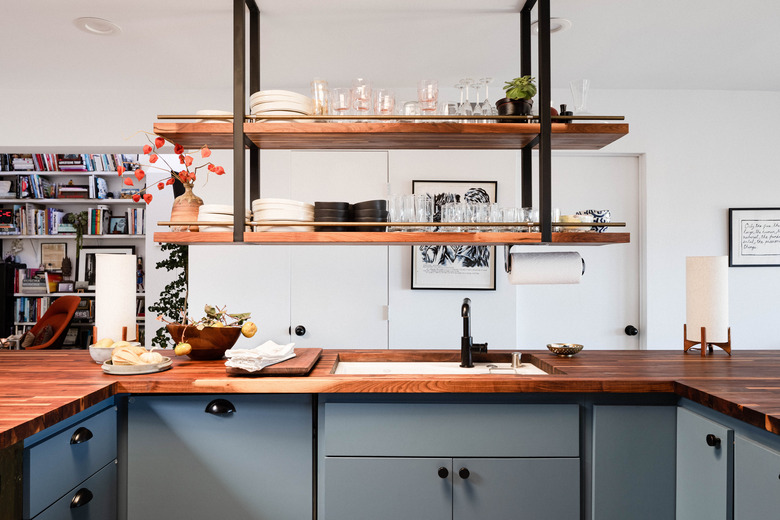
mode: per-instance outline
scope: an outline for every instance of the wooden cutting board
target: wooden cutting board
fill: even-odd
[[[302,376],[308,374],[321,356],[322,348],[294,348],[296,356],[285,361],[268,366],[259,371],[254,372],[250,372],[243,369],[231,367],[226,367],[227,373],[231,375],[250,376],[254,377],[265,376]]]

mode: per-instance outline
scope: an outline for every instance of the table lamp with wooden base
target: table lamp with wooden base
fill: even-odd
[[[729,326],[728,301],[728,256],[717,256],[715,257],[686,257],[686,322],[684,326],[684,353],[699,344],[702,356],[712,352],[715,345],[731,355],[731,331]]]

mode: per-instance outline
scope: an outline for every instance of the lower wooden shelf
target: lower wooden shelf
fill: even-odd
[[[277,245],[404,245],[427,244],[468,244],[491,245],[517,244],[522,245],[541,245],[541,233],[531,233],[485,232],[481,233],[429,232],[244,232],[244,244]],[[209,244],[242,244],[233,240],[233,232],[155,232],[154,241],[160,243],[172,243],[186,245]],[[630,233],[567,232],[569,233],[553,233],[551,245],[602,245],[630,243]]]

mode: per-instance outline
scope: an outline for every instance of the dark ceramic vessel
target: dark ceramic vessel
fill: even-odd
[[[215,360],[222,359],[226,350],[232,347],[236,342],[241,333],[241,327],[206,327],[199,331],[196,326],[192,325],[187,326],[180,324],[167,324],[166,328],[176,343],[184,341],[192,346],[192,350],[188,356],[193,360]]]
[[[529,100],[523,99],[519,100],[503,98],[496,102],[496,107],[499,115],[517,116],[522,115],[530,115],[533,103],[533,100]],[[510,122],[521,123],[524,121],[516,120],[499,120],[499,122]]]

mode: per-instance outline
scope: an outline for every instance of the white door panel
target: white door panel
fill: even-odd
[[[579,343],[590,349],[639,349],[639,336],[628,336],[624,329],[629,324],[640,329],[639,288],[639,158],[635,156],[567,155],[554,155],[552,160],[553,182],[553,207],[560,208],[562,214],[574,214],[577,210],[596,209],[610,209],[612,221],[627,222],[627,228],[610,228],[610,231],[622,231],[631,233],[631,243],[618,245],[569,247],[555,246],[554,251],[579,251],[586,263],[586,271],[579,285],[529,285],[517,287],[518,307],[518,346],[522,348],[545,348],[547,343],[558,342]],[[539,247],[531,248],[514,246],[511,252],[540,251]]]
[[[302,347],[348,348],[387,348],[388,325],[386,317],[388,264],[387,246],[295,246],[291,248],[291,307],[290,314],[292,331],[300,324],[307,330],[301,337],[293,333],[292,340]],[[311,203],[318,201],[340,201],[353,203],[366,200],[383,199],[387,197],[387,152],[329,152],[293,151],[291,155],[290,185],[292,198]]]

